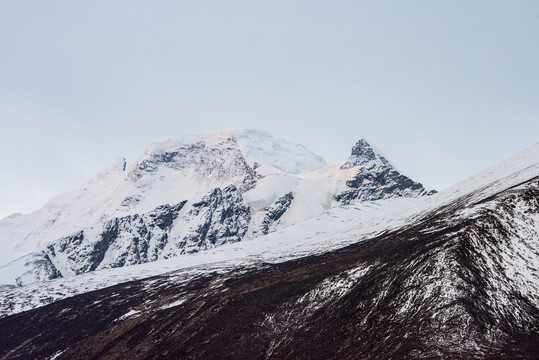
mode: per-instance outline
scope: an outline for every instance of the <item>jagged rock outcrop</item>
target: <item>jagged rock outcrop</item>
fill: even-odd
[[[293,192],[289,192],[276,200],[267,210],[264,216],[261,227],[261,233],[265,235],[269,233],[271,228],[282,216],[289,208],[294,198]]]
[[[158,207],[149,213],[140,215],[136,214],[110,220],[104,223],[102,229],[98,230],[91,228],[81,230],[73,235],[64,237],[48,245],[44,251],[33,253],[19,260],[27,270],[16,278],[19,285],[31,282],[48,280],[68,275],[77,275],[99,269],[112,268],[149,262],[158,259],[169,239],[169,234],[174,221],[187,201],[172,206],[167,204]]]
[[[199,202],[192,204],[191,209],[182,219],[185,224],[185,228],[176,242],[176,247],[181,249],[181,253],[192,253],[228,243],[240,241],[247,232],[251,218],[250,210],[243,200],[240,190],[236,186],[232,185],[223,189],[217,188]]]
[[[347,181],[346,184],[349,189],[340,193],[335,196],[335,200],[343,204],[348,204],[355,201],[370,201],[398,197],[414,197],[433,194],[435,191],[429,191],[424,188],[422,184],[418,183],[403,175],[391,167],[378,165],[373,163],[359,166],[356,174],[353,179]]]
[[[268,234],[277,230],[281,226],[282,218],[290,208],[294,198],[293,192],[288,192],[283,195],[278,197],[268,206],[262,208],[257,211],[251,222],[248,233],[246,235],[247,238],[251,239]]]
[[[375,151],[373,147],[364,139],[360,139],[352,148],[351,154],[345,163],[341,165],[341,169],[343,170],[370,163],[374,163],[388,167],[392,167],[388,160],[382,155]]]
[[[178,143],[163,151],[159,149],[150,149],[129,173],[129,177],[136,182],[145,176],[155,174],[160,167],[176,170],[181,173],[187,173],[192,177],[205,182],[213,181],[217,183],[219,179],[227,179],[231,183],[236,184],[244,191],[254,186],[258,176],[253,168],[248,164],[239,147],[236,138],[228,137],[214,143],[208,144],[203,140],[196,141],[192,143]]]
[[[376,152],[373,148],[366,140],[362,139],[352,148],[352,152],[349,158],[341,167],[342,170],[348,169],[357,168],[356,173],[352,179],[345,181],[348,189],[335,195],[335,200],[343,204],[349,204],[355,201],[370,201],[396,197],[414,197],[433,194],[436,191],[428,191],[420,184],[401,174],[389,163],[385,157]]]

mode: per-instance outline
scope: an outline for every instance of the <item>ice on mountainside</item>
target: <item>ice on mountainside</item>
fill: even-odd
[[[145,263],[209,249],[227,243],[256,238],[301,222],[336,206],[353,203],[398,197],[414,197],[430,194],[421,185],[400,174],[363,139],[353,147],[350,159],[340,167],[323,167],[327,163],[304,147],[275,138],[261,130],[227,130],[216,133],[183,136],[151,144],[132,166],[126,167],[125,159],[118,158],[84,184],[80,190],[57,196],[43,208],[32,214],[0,220],[0,244],[5,244],[6,251],[0,266],[0,283],[19,284],[45,280],[60,276],[71,276],[100,269]],[[162,218],[170,219],[166,227],[159,226],[154,220]]]
[[[246,160],[252,164],[256,163],[269,165],[287,174],[301,174],[321,169],[328,166],[326,161],[319,156],[313,153],[302,145],[290,143],[283,139],[277,139],[267,132],[260,129],[236,130],[236,137]]]

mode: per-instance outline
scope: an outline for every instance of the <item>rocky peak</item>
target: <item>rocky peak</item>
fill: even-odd
[[[143,155],[132,169],[129,177],[137,183],[143,177],[154,177],[165,176],[169,178],[173,176],[179,177],[183,176],[195,180],[195,184],[206,183],[211,187],[233,184],[238,185],[243,189],[247,189],[253,186],[256,176],[255,172],[245,159],[238,145],[233,133],[227,132],[215,133],[217,134],[187,136],[173,139],[160,143],[151,144]]]
[[[377,151],[374,146],[370,144],[367,140],[361,139],[354,145],[352,149],[351,154],[345,163],[341,167],[342,170],[347,169],[361,165],[364,165],[368,163],[374,163],[388,167],[392,167],[388,160]]]
[[[364,139],[360,139],[354,146],[350,156],[346,162],[341,166],[341,170],[356,168],[355,174],[346,183],[348,189],[336,195],[335,198],[340,203],[347,204],[359,201],[370,201],[396,197],[414,197],[434,194],[434,190],[428,191],[422,185],[399,173],[385,157],[372,145]]]

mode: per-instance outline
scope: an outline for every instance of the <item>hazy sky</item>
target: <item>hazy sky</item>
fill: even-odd
[[[358,138],[370,138],[403,173],[431,188],[443,189],[539,141],[539,1],[455,1],[230,1],[3,1],[0,6],[0,218],[14,212],[30,212],[42,206],[54,194],[77,188],[95,172],[118,155],[125,155],[131,164],[149,143],[184,134],[215,131],[230,128],[262,127],[276,136],[305,145],[331,163],[343,161]]]

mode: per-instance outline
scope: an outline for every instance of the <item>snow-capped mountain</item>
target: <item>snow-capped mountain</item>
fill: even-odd
[[[332,207],[318,215],[251,240],[225,244],[205,251],[140,265],[110,269],[4,290],[0,299],[0,309],[6,317],[0,319],[1,357],[6,359],[31,358],[133,358],[268,359],[358,359],[414,359],[437,358],[466,359],[534,359],[539,351],[539,191],[539,148],[539,143],[505,161],[443,191],[429,196],[383,198],[370,201],[354,201],[348,205]],[[279,197],[268,214],[282,219],[301,191]],[[301,179],[313,179],[311,174]]]
[[[365,139],[361,139],[352,149],[351,155],[348,159],[340,168],[341,170],[354,169],[354,174],[346,183],[348,188],[344,191],[336,195],[335,199],[341,203],[346,204],[357,200],[366,201],[378,200],[398,196],[409,197],[413,197],[425,195],[432,195],[435,191],[428,191],[424,189],[422,185],[399,173],[381,153],[375,150]]]
[[[0,243],[5,249],[0,269],[0,284],[24,285],[33,282],[78,275],[91,271],[151,262],[265,235],[303,221],[336,206],[360,202],[400,197],[412,198],[431,194],[418,183],[401,174],[365,140],[361,140],[353,147],[350,157],[344,164],[330,167],[319,157],[300,145],[291,144],[260,130],[230,130],[212,134],[184,136],[149,145],[146,150],[132,166],[127,167],[125,159],[119,158],[86,182],[80,190],[57,196],[36,213],[0,220]]]

